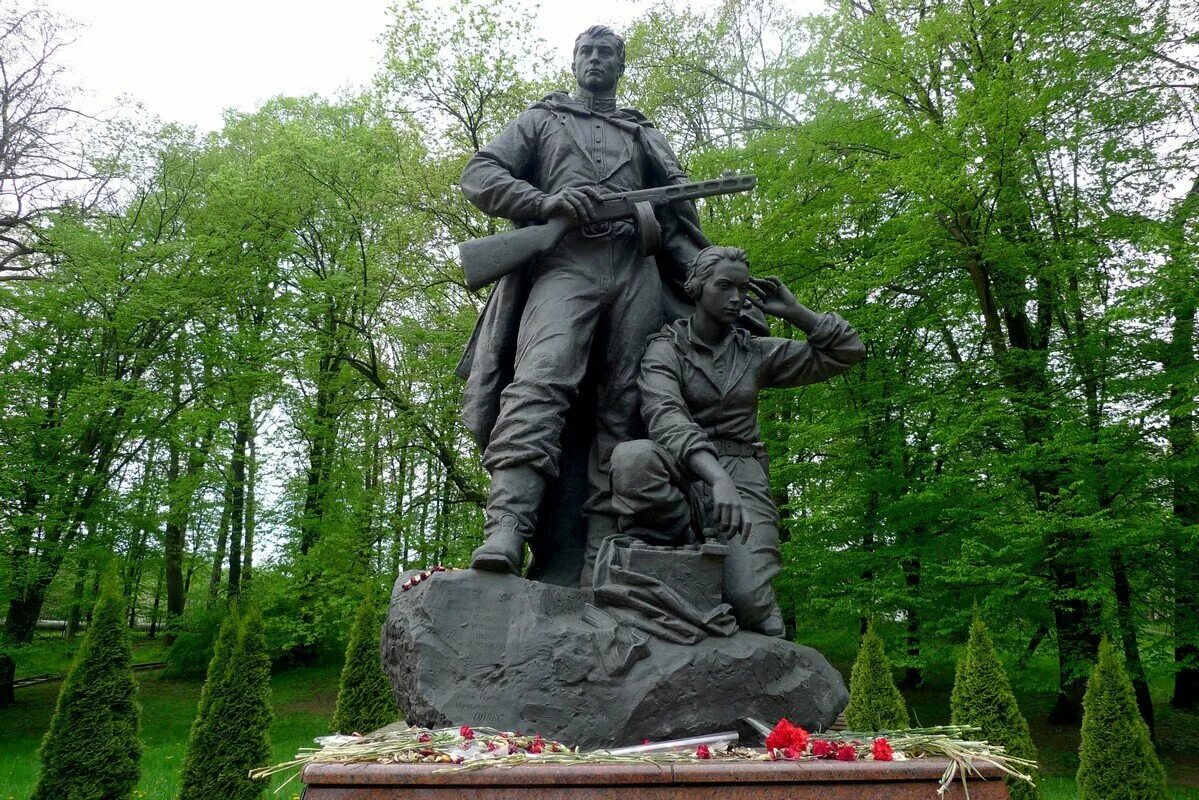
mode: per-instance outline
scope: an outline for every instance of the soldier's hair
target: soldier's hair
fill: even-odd
[[[572,59],[577,53],[579,43],[585,38],[590,38],[609,37],[614,39],[616,50],[621,66],[625,65],[625,42],[623,38],[608,26],[602,25],[593,25],[584,31],[576,38],[572,52]]]
[[[684,291],[690,299],[696,300],[701,296],[703,286],[714,274],[716,266],[725,260],[739,261],[748,265],[748,260],[745,251],[740,248],[714,245],[701,250],[688,265],[687,274],[684,286]]]

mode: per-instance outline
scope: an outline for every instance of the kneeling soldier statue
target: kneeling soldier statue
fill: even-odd
[[[731,546],[725,562],[724,596],[741,628],[775,636],[783,636],[783,621],[770,584],[780,570],[778,514],[769,489],[766,455],[756,414],[760,389],[798,386],[823,381],[841,373],[862,359],[865,351],[856,331],[836,313],[818,314],[802,305],[777,278],[751,279],[745,253],[738,248],[710,246],[698,254],[689,269],[685,292],[696,302],[692,317],[668,325],[649,340],[640,368],[641,412],[650,438],[620,443],[611,456],[613,503],[622,533],[659,545],[686,544],[713,530]],[[807,342],[753,335],[733,324],[748,303],[805,331]]]

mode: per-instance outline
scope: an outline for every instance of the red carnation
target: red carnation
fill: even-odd
[[[706,760],[711,758],[710,750],[708,746],[702,744],[697,746],[696,751],[696,758]]]
[[[418,740],[421,743],[426,743],[431,741],[433,739],[429,733],[423,733],[419,735]]]
[[[893,761],[893,749],[885,738],[878,738],[873,741],[872,749],[873,759],[876,761]]]
[[[833,744],[829,741],[821,739],[813,739],[811,746],[812,755],[818,758],[833,758],[836,754],[836,750]]]
[[[853,746],[847,745],[843,745],[837,749],[836,755],[836,759],[840,761],[854,761],[856,758],[856,752]]]
[[[459,728],[459,734],[465,739],[469,740],[474,738],[474,731],[468,726],[464,725]]]
[[[806,749],[808,741],[808,735],[805,730],[790,723],[787,719],[783,718],[776,725],[772,732],[767,736],[765,744],[768,750],[784,750],[789,747],[793,748],[801,752]]]
[[[539,754],[543,752],[544,746],[544,742],[540,740],[535,740],[529,745],[528,751],[533,754]]]
[[[783,750],[783,758],[790,760],[798,760],[802,755],[802,751],[794,747],[788,747]]]
[[[651,740],[647,738],[642,740],[641,744],[643,745],[647,745],[651,744]]]

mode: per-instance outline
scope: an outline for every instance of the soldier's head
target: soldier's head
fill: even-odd
[[[739,248],[718,246],[711,246],[701,251],[690,263],[684,289],[687,295],[695,302],[697,312],[706,315],[719,322],[730,325],[735,321],[745,306],[750,288],[750,274],[746,253]]]
[[[573,72],[580,87],[594,94],[601,94],[613,92],[624,71],[625,61],[625,41],[609,27],[595,24],[576,37],[573,54]]]

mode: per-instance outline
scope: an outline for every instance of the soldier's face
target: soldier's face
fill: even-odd
[[[723,324],[730,325],[734,323],[745,306],[750,286],[749,268],[741,261],[726,260],[717,265],[712,275],[704,284],[697,305],[703,313]]]
[[[579,86],[593,93],[602,93],[614,90],[624,70],[614,39],[608,36],[599,37],[584,37],[578,42],[574,55],[573,71]]]

